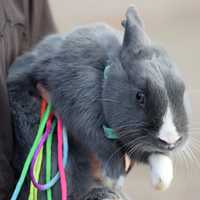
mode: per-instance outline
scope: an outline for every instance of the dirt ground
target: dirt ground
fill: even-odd
[[[149,179],[148,167],[136,166],[126,180],[124,189],[130,198],[134,200],[200,200],[200,154],[196,153],[200,150],[200,139],[199,135],[200,125],[199,120],[200,106],[200,0],[194,0],[128,0],[57,0],[50,0],[51,6],[57,26],[60,32],[68,31],[73,27],[77,25],[100,21],[106,22],[119,29],[121,20],[124,16],[127,6],[134,3],[137,6],[139,11],[145,22],[146,30],[153,40],[166,48],[179,67],[186,81],[191,101],[192,108],[191,135],[198,140],[196,143],[191,145],[196,155],[196,162],[191,155],[190,160],[183,157],[177,161],[174,181],[170,189],[165,192],[157,192],[152,189]]]

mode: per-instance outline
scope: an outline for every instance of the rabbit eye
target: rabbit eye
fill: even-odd
[[[145,94],[144,93],[140,91],[141,92],[137,92],[136,97],[136,99],[140,105],[144,106],[145,102]]]

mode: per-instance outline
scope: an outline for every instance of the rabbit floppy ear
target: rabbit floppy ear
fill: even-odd
[[[145,46],[150,45],[150,40],[148,36],[146,34],[144,30],[144,26],[143,23],[136,10],[135,7],[131,6],[132,7],[129,7],[126,13],[126,18],[123,22],[122,20],[122,25],[125,29],[123,45],[123,50],[128,50],[129,54],[130,53],[136,54],[139,53],[141,49]]]

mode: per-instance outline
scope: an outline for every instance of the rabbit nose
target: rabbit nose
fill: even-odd
[[[163,142],[169,145],[172,145],[177,143],[177,140],[178,142],[181,138],[181,136],[176,133],[175,134],[171,133],[163,135],[162,134],[158,136],[158,139]]]
[[[169,150],[174,150],[172,149],[176,148],[177,145],[181,142],[182,138],[180,135],[179,137],[175,138],[177,139],[170,143],[169,143],[168,139],[167,141],[162,139],[163,138],[160,138],[158,137],[159,142],[161,143],[163,147]]]

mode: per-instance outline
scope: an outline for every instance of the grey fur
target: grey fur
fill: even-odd
[[[167,106],[169,103],[173,111],[174,121],[178,130],[183,137],[182,144],[186,140],[188,120],[183,101],[184,84],[180,77],[176,75],[174,66],[164,51],[150,44],[139,17],[133,8],[129,8],[126,18],[124,34],[104,24],[97,24],[80,27],[67,34],[58,34],[47,38],[39,44],[35,48],[18,59],[12,67],[9,75],[8,84],[11,108],[15,131],[16,147],[16,154],[14,164],[18,176],[35,135],[39,121],[39,111],[40,99],[35,85],[39,83],[48,90],[55,112],[59,113],[68,132],[70,147],[68,171],[68,175],[72,181],[69,184],[70,199],[78,199],[85,195],[96,187],[103,186],[103,182],[98,181],[92,176],[90,156],[94,154],[101,166],[102,177],[108,177],[115,182],[121,175],[125,175],[122,155],[127,151],[132,159],[141,162],[145,162],[150,154],[156,152],[169,153],[155,138],[162,124],[162,119],[166,111]],[[119,141],[110,141],[104,135],[102,127],[104,123],[116,130],[120,137]],[[146,97],[145,106],[141,107],[136,100],[137,91],[143,91]],[[54,145],[53,168],[54,174],[57,168],[55,143]],[[111,66],[106,80],[104,80],[104,69],[107,64]],[[28,179],[20,198],[26,198],[28,187]],[[59,189],[58,184],[54,189],[54,198],[59,199]],[[41,200],[45,196],[40,196]]]

